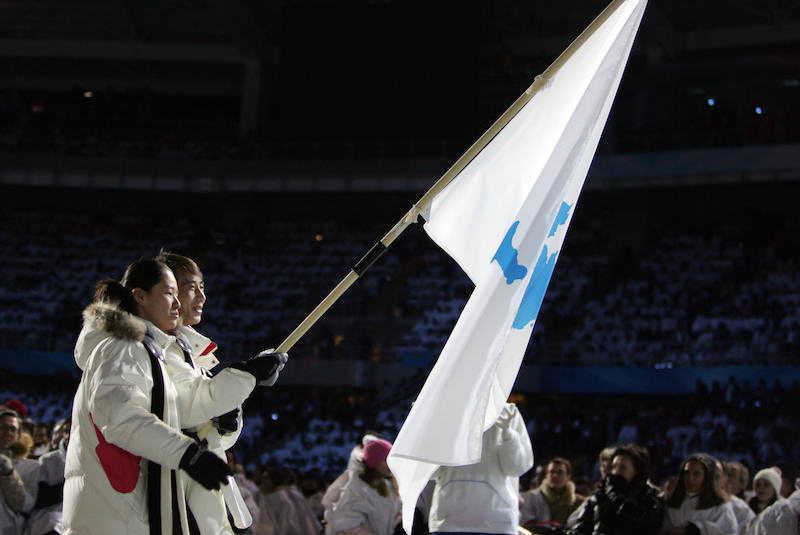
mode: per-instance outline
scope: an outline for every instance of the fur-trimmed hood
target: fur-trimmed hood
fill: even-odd
[[[83,370],[91,353],[100,342],[110,336],[122,340],[143,341],[147,328],[145,322],[134,315],[124,311],[115,305],[103,302],[90,304],[83,312],[83,328],[76,343],[74,354],[78,366]]]

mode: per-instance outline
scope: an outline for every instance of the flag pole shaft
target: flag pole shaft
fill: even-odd
[[[281,352],[288,352],[296,343],[344,293],[385,251],[392,242],[411,224],[416,223],[419,214],[425,210],[439,193],[466,167],[533,97],[539,89],[572,55],[595,30],[622,4],[624,0],[615,0],[600,13],[592,22],[570,45],[515,101],[467,150],[423,196],[412,207],[379,242],[375,244],[347,275],[312,311],[276,349]]]

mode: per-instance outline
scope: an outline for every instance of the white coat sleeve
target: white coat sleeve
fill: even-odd
[[[202,425],[213,417],[229,412],[242,404],[255,387],[256,379],[250,374],[241,370],[230,368],[224,369],[211,378],[205,376],[171,351],[166,354],[168,373],[178,393],[178,408],[183,429]]]
[[[738,524],[736,520],[732,505],[728,502],[718,506],[719,511],[717,515],[710,519],[690,521],[697,526],[702,535],[728,535],[736,533]]]
[[[140,343],[124,340],[113,340],[99,350],[90,367],[87,394],[89,412],[95,424],[108,442],[129,452],[173,469],[178,468],[181,457],[193,440],[156,417],[151,411],[151,391],[153,383],[151,366],[148,354]]]
[[[796,514],[785,500],[780,500],[766,509],[749,523],[746,528],[744,533],[747,535],[797,535],[798,531],[798,520]]]
[[[515,406],[513,415],[508,423],[508,427],[502,431],[503,440],[498,449],[499,460],[501,468],[506,476],[511,477],[518,477],[528,471],[533,465],[533,458],[532,445],[523,420]]]
[[[30,513],[34,507],[38,494],[38,485],[40,469],[39,462],[27,459],[19,459],[15,467],[23,482],[24,486],[24,502],[22,510],[23,513]]]
[[[546,522],[550,520],[549,508],[547,504],[539,491],[535,490],[530,490],[520,494],[520,523],[523,524],[529,522]]]
[[[749,506],[745,505],[741,510],[737,510],[734,506],[734,512],[737,518],[738,530],[738,535],[744,535],[746,532],[746,530],[751,523],[756,517],[755,513],[752,510]]]
[[[326,517],[326,519],[336,533],[367,524],[368,510],[369,505],[358,493],[354,491],[352,485],[345,486],[337,503]]]

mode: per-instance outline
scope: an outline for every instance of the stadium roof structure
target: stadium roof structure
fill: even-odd
[[[514,0],[469,0],[461,2],[433,2],[394,0],[335,1],[331,0],[110,0],[7,0],[0,5],[0,55],[3,59],[6,82],[21,88],[51,88],[110,83],[119,87],[142,82],[178,92],[238,92],[242,83],[222,84],[216,75],[232,73],[230,66],[254,61],[267,66],[294,59],[284,53],[299,39],[314,47],[348,51],[335,42],[356,39],[361,45],[407,49],[420,39],[428,45],[449,41],[477,43],[464,49],[464,53],[484,57],[502,56],[502,64],[536,65],[539,60],[547,65],[608,2],[604,0],[572,0],[565,2]],[[796,76],[800,48],[800,19],[800,6],[795,0],[719,0],[711,3],[692,0],[650,1],[635,50],[649,62],[670,64],[672,68],[718,76]],[[385,29],[395,25],[400,26],[383,37],[393,41],[390,45],[377,43],[383,38],[371,28]],[[363,36],[346,36],[345,32],[363,32]]]
[[[317,143],[337,145],[365,139],[380,146],[374,152],[383,159],[393,148],[420,156],[449,160],[470,145],[606,5],[608,0],[570,0],[563,2],[520,0],[469,0],[445,2],[406,0],[10,0],[0,3],[0,62],[4,89],[28,93],[148,89],[152,94],[204,99],[205,110],[216,105],[207,99],[228,99],[221,116],[230,118],[230,131],[244,139],[254,131],[272,143]],[[600,154],[794,144],[800,143],[800,82],[800,4],[796,0],[650,0],[606,132],[612,132],[618,124],[652,127],[655,143],[643,142],[639,129],[607,135],[613,147],[601,146]],[[673,119],[680,113],[748,131],[758,130],[752,115],[764,110],[784,123],[771,129],[777,136],[736,135],[733,144],[724,137],[695,144],[690,129]],[[704,115],[706,103],[717,111],[716,119]],[[411,143],[433,150],[403,149]],[[671,142],[677,131],[688,138]],[[437,149],[448,144],[452,151]]]

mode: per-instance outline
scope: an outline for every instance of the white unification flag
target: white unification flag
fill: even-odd
[[[388,463],[398,481],[403,502],[403,525],[409,534],[417,498],[437,467],[474,464],[481,459],[482,434],[496,419],[513,386],[541,304],[610,109],[646,5],[646,0],[617,0],[611,3],[529,90],[532,96],[522,108],[461,172],[432,201],[425,228],[432,239],[458,262],[476,286],[396,439]]]

